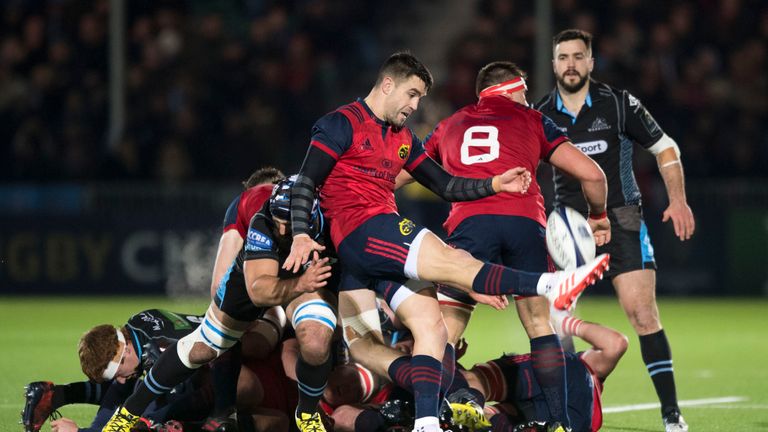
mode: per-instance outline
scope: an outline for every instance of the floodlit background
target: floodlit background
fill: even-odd
[[[263,0],[204,1],[200,0],[7,0],[0,2],[0,339],[13,354],[0,363],[0,377],[17,370],[19,364],[32,365],[0,383],[0,431],[15,429],[21,383],[39,379],[80,379],[73,346],[86,327],[108,320],[118,325],[133,312],[185,298],[184,311],[203,313],[216,244],[227,204],[242,190],[239,182],[260,166],[270,165],[295,173],[304,157],[312,124],[321,115],[368,92],[380,63],[395,50],[408,49],[429,66],[437,83],[408,124],[423,138],[441,118],[473,100],[476,70],[491,60],[512,60],[529,72],[529,101],[534,102],[552,89],[551,35],[574,26],[594,33],[595,78],[637,95],[682,150],[689,202],[698,220],[694,239],[681,244],[660,220],[667,198],[653,159],[640,153],[636,169],[659,267],[658,284],[662,313],[675,353],[681,399],[709,398],[707,374],[749,373],[737,359],[758,359],[752,348],[765,344],[764,336],[737,337],[766,325],[768,274],[768,5],[760,0],[617,1],[537,0],[423,0],[419,1]],[[656,400],[635,350],[621,363],[611,402],[636,403]],[[439,231],[448,206],[415,186],[398,193],[402,213]],[[754,388],[734,395],[751,397],[751,405],[731,417],[750,420],[731,430],[759,430],[768,428],[767,399],[748,395]],[[49,364],[46,354],[22,344],[27,326],[41,326],[33,342],[60,348],[67,361]],[[608,324],[631,333],[612,298],[592,300]],[[696,375],[692,367],[725,350],[733,356],[727,367]],[[685,417],[702,432],[727,410],[707,409]],[[730,337],[739,342],[701,353],[681,342],[688,339],[713,344]],[[725,324],[746,320],[719,339],[694,337]],[[651,430],[628,418],[611,423],[613,430]],[[78,306],[49,320],[45,308],[73,303]],[[701,309],[701,304],[729,303],[721,296],[744,297],[732,307]],[[745,377],[746,388],[765,385],[765,373]],[[542,166],[539,177],[547,194],[551,188],[548,167]],[[611,293],[609,286],[594,287],[592,296]],[[514,334],[522,332],[515,318],[509,322]],[[528,349],[510,341],[510,351]],[[67,366],[60,375],[50,364]]]

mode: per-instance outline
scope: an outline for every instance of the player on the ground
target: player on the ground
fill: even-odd
[[[296,372],[299,379],[299,402],[296,412],[296,423],[301,431],[324,431],[317,409],[317,403],[322,393],[330,367],[330,340],[336,325],[333,294],[325,288],[332,273],[328,257],[320,258],[316,252],[300,275],[280,270],[280,264],[288,254],[291,244],[290,209],[292,179],[284,179],[275,186],[269,200],[251,220],[243,248],[224,276],[201,325],[193,332],[165,351],[136,390],[116,412],[104,428],[104,432],[127,432],[138,420],[138,414],[153,400],[193,373],[197,368],[215,359],[237,343],[252,321],[262,316],[268,306],[287,304],[286,312],[295,328],[301,349],[301,354],[296,364]],[[316,204],[307,220],[308,234],[322,243],[323,217]]]
[[[655,298],[655,276],[656,262],[642,213],[640,192],[633,173],[633,145],[637,144],[654,155],[666,187],[669,205],[663,214],[663,221],[671,220],[676,234],[681,241],[689,239],[695,231],[695,221],[686,199],[680,151],[674,140],[667,136],[639,100],[625,90],[619,90],[590,78],[594,63],[592,55],[592,35],[582,30],[566,30],[553,37],[553,66],[557,82],[557,87],[537,104],[537,108],[568,133],[575,145],[597,162],[605,172],[608,180],[608,216],[611,221],[613,242],[597,249],[598,253],[610,253],[612,258],[610,277],[617,293],[619,301],[639,337],[642,356],[660,401],[663,420],[667,431],[687,431],[687,425],[680,414],[674,381],[671,352],[666,334],[662,328]],[[587,210],[577,182],[565,173],[556,170],[554,178],[557,205],[567,205],[583,212]]]
[[[153,309],[143,311],[131,317],[124,326],[117,328],[111,325],[99,325],[85,333],[79,343],[79,354],[82,370],[90,380],[59,385],[46,381],[33,382],[27,386],[26,401],[22,417],[22,422],[27,432],[37,432],[48,417],[58,417],[56,410],[65,405],[79,403],[94,404],[100,406],[90,426],[79,431],[96,431],[101,429],[115,410],[130,394],[142,374],[150,369],[162,351],[176,341],[192,332],[202,320],[201,316],[170,312],[164,310]],[[161,403],[151,405],[142,413],[143,417],[156,423],[169,419],[182,420],[190,419],[197,420],[213,409],[206,400],[198,405],[201,409],[196,412],[169,409],[173,402],[178,401],[199,387],[200,383],[189,381],[183,385],[178,386],[172,396]],[[78,431],[76,423],[67,417],[51,421],[52,430],[62,432]],[[265,333],[260,329],[268,326],[253,325],[249,330],[253,335]],[[279,318],[270,312],[264,319],[273,320]],[[216,377],[216,362],[212,366]],[[219,418],[222,423],[227,421]]]
[[[555,312],[555,319],[559,334],[579,337],[591,345],[591,349],[578,353],[566,352],[565,356],[568,384],[568,411],[573,432],[596,432],[602,425],[601,395],[603,383],[627,349],[627,338],[623,334],[604,326]],[[536,380],[531,378],[534,372],[533,353],[519,355],[505,355],[495,360],[475,365],[470,371],[462,371],[472,387],[482,392],[487,400],[501,402],[495,407],[485,407],[494,432],[510,431],[513,425],[525,423],[542,418],[548,410],[546,398]]]
[[[373,289],[380,292],[404,324],[413,334],[415,342],[412,356],[400,356],[393,360],[359,351],[351,344],[352,355],[366,366],[400,381],[414,392],[416,409],[415,431],[437,431],[439,392],[448,388],[453,377],[452,370],[443,375],[442,361],[444,354],[451,355],[445,326],[434,293],[415,292],[402,285],[408,278],[446,284],[471,292],[496,295],[508,294],[547,295],[559,307],[566,308],[572,299],[599,276],[608,264],[608,256],[602,256],[570,273],[533,273],[516,271],[502,266],[478,261],[465,251],[448,247],[430,231],[397,214],[393,191],[397,174],[404,168],[418,181],[448,201],[474,200],[502,192],[509,193],[525,192],[530,182],[530,172],[518,167],[486,179],[477,179],[451,176],[425,154],[421,142],[404,124],[432,85],[432,78],[425,66],[409,53],[396,53],[386,60],[368,97],[342,107],[318,120],[313,128],[311,144],[293,190],[292,211],[293,246],[282,268],[296,272],[314,251],[325,248],[312,240],[306,231],[317,187],[330,224],[331,239],[338,252],[342,267],[340,290],[340,314],[345,323],[344,336],[368,333],[379,326]]]
[[[610,225],[605,212],[607,186],[605,176],[598,165],[571,144],[567,137],[544,115],[527,107],[525,73],[512,62],[497,61],[484,66],[478,73],[476,81],[477,103],[466,106],[439,123],[425,141],[426,152],[449,173],[456,176],[481,177],[502,173],[510,166],[521,166],[533,173],[530,187],[525,193],[493,195],[479,200],[453,203],[444,226],[449,236],[446,241],[449,245],[468,251],[476,258],[526,271],[552,271],[545,240],[546,218],[543,199],[535,175],[538,164],[543,160],[564,171],[580,181],[590,212],[589,220],[598,246],[610,241]],[[550,413],[539,420],[552,419],[568,426],[565,375],[562,347],[549,322],[549,306],[546,298],[538,296],[516,297],[515,302],[520,319],[529,337],[535,376],[549,401]],[[440,286],[437,291],[448,330],[449,343],[455,345],[461,337],[477,302],[464,292],[447,286]]]

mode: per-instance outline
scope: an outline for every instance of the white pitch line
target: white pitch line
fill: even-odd
[[[684,407],[707,405],[740,402],[748,400],[747,398],[738,396],[729,396],[729,397],[701,399],[679,401],[679,406]],[[657,409],[661,408],[659,402],[655,403],[637,404],[603,408],[603,413],[617,413],[642,410]]]

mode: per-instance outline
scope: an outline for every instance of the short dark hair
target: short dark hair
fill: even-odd
[[[553,37],[552,47],[553,55],[557,45],[561,43],[566,41],[579,39],[583,41],[588,51],[592,52],[592,42],[593,38],[592,34],[586,31],[578,29],[567,29],[562,31]]]
[[[406,51],[393,53],[384,63],[379,71],[375,85],[376,86],[381,84],[385,76],[389,76],[395,79],[407,79],[414,74],[425,83],[426,90],[429,91],[434,82],[431,74],[424,64],[419,61],[415,56]]]
[[[483,89],[512,79],[518,77],[526,78],[527,76],[525,72],[513,62],[503,61],[497,61],[485,65],[478,73],[476,80],[476,95],[478,96]]]
[[[241,183],[246,190],[257,185],[264,184],[275,184],[285,176],[279,169],[272,167],[265,167],[259,169],[252,173],[250,177]]]

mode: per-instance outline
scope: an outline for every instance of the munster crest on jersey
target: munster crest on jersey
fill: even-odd
[[[407,159],[410,149],[410,145],[408,144],[402,144],[399,149],[398,152],[398,156],[403,160]]]
[[[412,233],[415,227],[415,224],[410,220],[406,218],[403,218],[399,223],[399,229],[402,235],[406,236]]]

